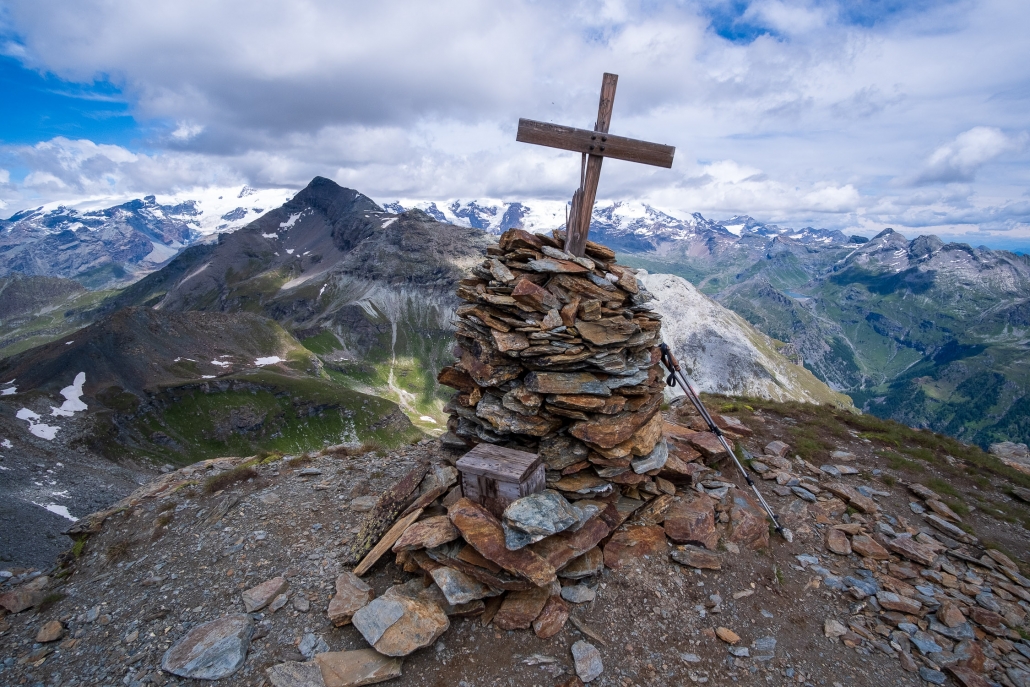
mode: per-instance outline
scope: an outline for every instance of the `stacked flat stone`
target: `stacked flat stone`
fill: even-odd
[[[652,297],[630,268],[616,264],[614,251],[589,241],[583,258],[562,251],[563,235],[546,236],[512,228],[501,236],[498,246],[488,249],[488,258],[460,283],[457,294],[469,303],[458,308],[456,363],[440,372],[438,381],[459,391],[446,409],[450,414],[444,444],[467,449],[482,441],[539,453],[547,463],[549,485],[571,499],[596,498],[614,493],[621,485],[623,494],[658,493],[653,478],[665,464],[668,454],[660,414],[664,385],[659,352],[661,316],[652,310]]]

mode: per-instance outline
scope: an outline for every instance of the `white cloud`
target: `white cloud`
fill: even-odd
[[[1030,184],[1030,162],[1022,133],[1030,127],[1030,44],[1022,33],[1030,21],[1030,4],[999,0],[927,3],[864,24],[850,23],[848,3],[765,0],[751,2],[740,18],[776,31],[748,43],[725,41],[709,26],[708,9],[734,5],[713,0],[663,4],[616,0],[601,3],[479,2],[472,0],[271,3],[190,1],[138,3],[127,0],[6,0],[3,34],[19,38],[1,49],[31,67],[83,82],[104,75],[122,87],[149,137],[135,149],[60,138],[34,145],[0,147],[4,167],[31,172],[0,187],[0,201],[16,209],[79,194],[163,193],[204,184],[300,187],[318,173],[379,198],[567,198],[578,181],[579,159],[573,154],[514,143],[519,116],[587,127],[594,121],[601,72],[620,74],[612,132],[677,146],[672,171],[614,161],[604,163],[600,198],[651,200],[665,207],[719,214],[744,212],[780,223],[857,229],[961,219],[1015,232],[1030,219],[1018,203]]]
[[[1008,136],[998,128],[982,126],[978,126],[960,134],[952,141],[937,148],[929,157],[924,168],[916,178],[916,183],[932,183],[965,182],[972,181],[977,170],[986,163],[1006,152],[1022,149],[1027,141],[1026,133],[1013,137]]]
[[[10,174],[8,170],[0,168],[0,184],[8,184],[10,181]]]
[[[204,129],[203,125],[187,122],[178,122],[177,127],[170,135],[175,139],[182,142],[186,142],[200,134]]]

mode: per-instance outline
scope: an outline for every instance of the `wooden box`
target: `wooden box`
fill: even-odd
[[[480,504],[499,517],[510,503],[524,496],[545,490],[545,465],[538,455],[482,442],[457,461],[456,466],[461,473],[464,496]]]

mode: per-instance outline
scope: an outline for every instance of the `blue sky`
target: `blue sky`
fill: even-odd
[[[378,198],[565,198],[576,183],[578,161],[565,154],[514,143],[514,126],[520,116],[585,126],[592,123],[602,71],[621,74],[611,131],[677,146],[673,170],[656,170],[618,162],[606,166],[599,195],[609,199],[642,200],[679,214],[697,211],[716,219],[743,212],[776,224],[825,226],[870,235],[889,225],[908,235],[931,233],[986,245],[1030,246],[1030,44],[1022,34],[1030,19],[1030,4],[1004,0],[955,0],[951,2],[752,0],[563,2],[443,0],[431,6],[403,0],[366,3],[313,0],[307,3],[175,2],[0,0],[0,97],[0,178],[0,216],[45,201],[179,192],[215,186],[299,187],[319,173]]]

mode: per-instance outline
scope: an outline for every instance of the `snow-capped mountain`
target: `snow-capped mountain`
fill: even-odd
[[[15,214],[6,220],[0,220],[0,275],[19,273],[31,276],[53,276],[77,279],[91,288],[132,281],[166,263],[183,248],[218,232],[232,231],[253,221],[267,210],[279,207],[296,193],[286,189],[256,190],[245,186],[231,189],[207,189],[170,196],[147,196],[141,199],[98,198],[74,203],[51,203]]]
[[[682,218],[641,202],[609,201],[595,204],[591,221],[591,238],[616,249],[638,251],[654,250],[665,244],[689,242],[732,244],[742,238],[753,237],[789,239],[804,244],[846,244],[850,240],[839,231],[807,227],[799,230],[760,222],[748,216],[737,216],[721,221],[709,220],[697,212]],[[480,229],[495,235],[514,227],[542,233],[564,226],[566,220],[567,202],[541,200],[521,202],[511,202],[492,199],[424,201],[400,200],[382,203],[382,207],[390,212],[399,213],[416,207],[440,221]]]

